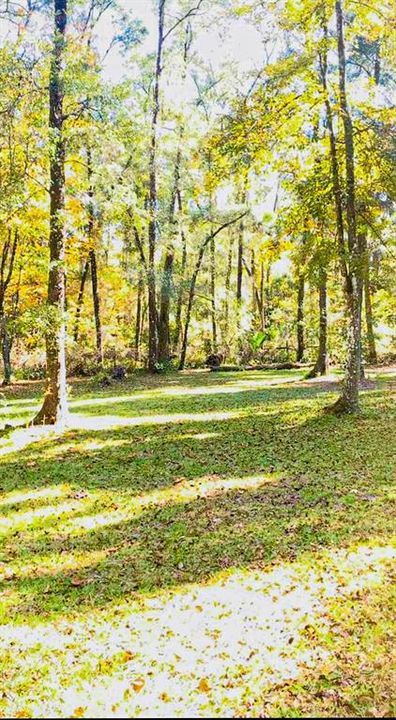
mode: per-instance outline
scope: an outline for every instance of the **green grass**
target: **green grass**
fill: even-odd
[[[87,382],[72,382],[70,429],[61,437],[46,430],[20,430],[0,439],[0,574],[3,578],[0,616],[1,676],[0,712],[5,716],[169,717],[233,717],[392,716],[392,570],[393,550],[392,483],[395,478],[396,436],[395,385],[389,372],[380,376],[376,386],[362,394],[362,415],[339,419],[322,413],[323,406],[334,400],[336,387],[330,383],[304,382],[297,371],[273,373],[187,373],[151,378],[140,375],[102,390]],[[34,382],[8,390],[4,419],[15,423],[31,418],[43,388]]]

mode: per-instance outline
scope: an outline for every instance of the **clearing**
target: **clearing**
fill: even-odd
[[[304,381],[299,372],[206,373],[198,371],[153,378],[138,374],[128,381],[100,389],[91,382],[72,381],[72,426],[61,438],[47,430],[15,431],[13,437],[0,439],[1,690],[1,716],[70,717],[377,716],[392,716],[392,582],[392,490],[396,461],[396,372],[378,370],[362,397],[363,413],[357,418],[324,416],[320,409],[335,398],[335,381]],[[32,417],[43,387],[38,382],[9,388],[4,413],[12,423]]]

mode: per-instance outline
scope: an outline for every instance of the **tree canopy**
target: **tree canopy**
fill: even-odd
[[[66,374],[95,373],[112,366],[147,367],[152,373],[204,363],[208,354],[218,354],[228,363],[302,361],[314,363],[314,373],[325,371],[329,362],[347,364],[348,409],[358,406],[357,391],[362,366],[395,351],[394,220],[395,174],[394,41],[391,4],[297,0],[267,2],[157,0],[143,12],[115,0],[42,1],[1,2],[0,91],[0,191],[0,322],[5,384],[15,375],[33,378],[47,372],[47,390],[56,406],[66,394]],[[38,422],[56,420],[57,407],[40,412]]]

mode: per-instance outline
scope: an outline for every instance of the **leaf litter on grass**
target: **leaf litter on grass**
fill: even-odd
[[[294,383],[286,388],[282,374],[267,390],[264,372],[253,383],[242,375],[224,378],[201,375],[181,381],[182,393],[166,393],[166,379],[144,390],[144,399],[134,402],[131,385],[122,412],[140,412],[139,402],[150,401],[153,415],[157,406],[161,421],[156,425],[70,431],[64,437],[39,439],[1,457],[0,474],[3,544],[0,560],[4,577],[0,637],[2,658],[0,711],[5,716],[34,717],[208,717],[383,716],[392,715],[392,570],[393,560],[390,480],[394,471],[394,406],[391,393],[382,387],[364,394],[364,414],[359,420],[324,418],[319,413],[330,397],[320,391],[320,384]],[[168,424],[166,418],[185,416],[189,391],[194,420]],[[117,407],[110,398],[106,413],[116,417]],[[196,427],[202,409],[202,427]]]

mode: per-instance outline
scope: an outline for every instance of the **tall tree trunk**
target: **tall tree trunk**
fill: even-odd
[[[148,312],[149,316],[148,361],[148,368],[150,372],[156,372],[158,352],[157,341],[157,316],[156,293],[155,255],[157,235],[157,207],[158,203],[157,192],[157,130],[160,107],[159,91],[160,87],[160,79],[162,71],[162,57],[164,37],[164,26],[165,0],[159,0],[158,11],[158,35],[154,84],[150,150],[149,159],[149,196],[148,259]]]
[[[237,260],[237,277],[236,298],[238,309],[240,305],[242,297],[243,266],[244,239],[244,222],[245,221],[241,220],[238,230],[238,237]],[[245,193],[242,198],[242,202],[245,203]]]
[[[170,355],[170,303],[172,284],[174,261],[174,243],[177,233],[176,207],[180,193],[180,187],[181,145],[184,133],[184,128],[182,124],[179,131],[179,138],[174,171],[174,178],[169,210],[169,230],[170,236],[168,248],[165,256],[161,287],[160,310],[158,321],[158,362],[163,363],[169,361]]]
[[[367,359],[370,364],[375,364],[377,361],[377,355],[374,328],[371,294],[370,267],[370,255],[368,250],[367,235],[364,231],[359,234],[359,241],[363,256],[363,285],[362,289],[364,296],[365,313],[367,337],[367,344],[368,348]]]
[[[349,263],[349,274],[346,285],[347,297],[347,305],[349,314],[348,339],[348,356],[343,391],[334,408],[335,412],[343,412],[354,413],[359,411],[359,383],[361,375],[361,316],[362,276],[361,267],[362,259],[361,246],[357,237],[356,228],[354,153],[353,127],[346,96],[346,68],[342,6],[340,0],[336,0],[335,4],[337,33],[338,62],[339,70],[339,95],[340,109],[344,130],[344,145],[346,176],[346,213]]]
[[[377,364],[377,354],[375,338],[372,305],[371,294],[370,269],[369,258],[367,257],[365,265],[364,278],[364,288],[365,310],[366,327],[367,333],[368,355],[368,362],[371,364]]]
[[[165,363],[169,360],[170,353],[169,346],[169,324],[170,302],[172,283],[172,278],[174,259],[173,250],[169,250],[166,254],[163,271],[163,276],[161,286],[160,309],[158,324],[158,362]]]
[[[200,249],[196,263],[191,280],[188,297],[184,330],[179,365],[179,370],[184,370],[188,343],[188,334],[195,292],[196,283],[201,266],[207,244],[210,240],[210,238],[205,240]]]
[[[265,304],[264,300],[265,286],[264,282],[265,278],[264,269],[264,263],[265,262],[261,261],[260,268],[260,291],[259,289],[260,302],[259,306],[260,310],[260,330],[263,332],[265,328]]]
[[[236,298],[236,315],[237,337],[239,351],[241,348],[241,342],[239,330],[240,330],[242,315],[242,290],[243,284],[244,240],[244,235],[245,229],[244,220],[243,217],[239,224],[238,231],[237,260],[237,275]],[[244,187],[241,198],[243,205],[246,201],[246,187]]]
[[[2,357],[3,361],[4,375],[2,385],[7,387],[11,382],[12,372],[11,359],[11,355],[12,341],[9,335],[6,326],[2,333],[1,343]]]
[[[148,313],[148,303],[142,301],[142,309],[141,318],[140,339],[140,345],[142,342],[142,340],[144,336],[145,330],[146,320]]]
[[[84,292],[86,281],[88,274],[90,265],[90,261],[88,257],[84,264],[80,281],[79,293],[78,294],[77,302],[75,319],[73,335],[74,340],[77,344],[79,335],[79,328],[84,296]]]
[[[210,287],[211,309],[212,342],[212,352],[215,353],[217,352],[217,329],[216,306],[216,276],[215,253],[215,240],[213,237],[210,242]]]
[[[182,206],[180,187],[180,180],[184,131],[184,119],[179,124],[179,132],[174,172],[174,179],[170,203],[169,214],[170,240],[165,257],[162,281],[158,333],[158,361],[162,363],[170,360],[170,303],[172,291],[174,266],[175,242],[178,232],[176,216],[177,211],[181,216]],[[184,277],[186,258],[186,244],[183,230],[181,230],[182,248],[182,281],[177,302],[175,332],[173,344],[177,347],[179,341],[181,324],[182,296],[183,291],[182,286]],[[188,55],[192,40],[191,26],[188,22],[185,31],[185,39],[183,49],[183,63],[182,82],[186,82]]]
[[[374,67],[374,79],[377,86],[380,83],[381,69],[381,51],[380,42],[378,39],[376,42],[375,58]]]
[[[256,287],[256,275],[255,254],[254,249],[251,249],[251,278],[252,282],[251,295],[251,299],[252,315],[254,319],[257,307],[259,309],[259,302],[260,298],[259,293]]]
[[[346,247],[343,213],[341,183],[333,116],[327,85],[327,46],[328,32],[325,20],[322,21],[325,44],[324,50],[319,55],[321,76],[330,142],[330,155],[332,171],[332,180],[335,208],[338,251],[341,273],[343,278],[348,328],[348,357],[343,391],[336,403],[327,409],[331,412],[337,413],[350,412],[357,412],[359,408],[358,390],[361,371],[360,353],[361,349],[361,296],[356,269],[356,228],[354,186],[354,160],[352,126],[346,99],[345,76],[345,53],[343,35],[343,19],[341,4],[336,1],[336,7],[339,71],[340,103],[345,135],[345,158],[347,173],[347,227],[348,243]]]
[[[261,302],[259,290],[256,285],[255,280],[255,271],[254,254],[252,250],[252,260],[250,268],[249,265],[245,259],[243,259],[243,263],[247,273],[249,277],[252,281],[252,313],[254,313],[256,306],[260,309],[261,305]]]
[[[65,304],[65,251],[63,211],[64,207],[64,193],[65,177],[64,173],[65,147],[63,128],[64,123],[63,106],[63,65],[65,53],[65,35],[67,20],[67,0],[54,0],[54,34],[49,83],[49,123],[51,144],[50,163],[50,226],[49,241],[50,259],[48,285],[49,328],[46,335],[46,348],[47,362],[46,389],[42,407],[34,419],[34,424],[57,424],[62,427],[66,423],[68,411],[67,400],[66,373],[65,324],[64,314]]]
[[[91,249],[89,254],[91,269],[91,276],[93,300],[95,327],[97,362],[101,367],[103,364],[103,352],[102,329],[101,323],[100,300],[98,285],[97,263],[95,250]]]
[[[180,285],[178,295],[175,322],[175,330],[173,342],[174,350],[178,351],[182,329],[181,324],[182,326],[181,320],[184,297],[184,285],[187,261],[187,246],[185,233],[182,226],[180,235],[182,244],[182,254],[180,274]],[[177,194],[178,206],[179,213],[182,214],[182,201],[180,189]]]
[[[228,346],[229,326],[230,302],[230,289],[231,285],[232,263],[233,251],[234,235],[231,231],[229,234],[229,242],[228,251],[227,266],[225,282],[225,291],[226,295],[225,300],[225,309],[224,332],[224,337],[226,346]]]
[[[321,280],[319,288],[319,343],[317,359],[313,368],[306,377],[311,378],[321,375],[326,375],[328,370],[327,330],[327,280],[326,273],[323,271],[321,275]]]
[[[17,229],[14,232],[14,236],[12,240],[12,230],[9,228],[7,238],[4,243],[2,250],[0,261],[0,340],[3,362],[4,373],[3,380],[3,386],[10,384],[12,371],[11,370],[11,353],[12,339],[8,331],[5,307],[6,293],[12,278],[14,268],[16,253],[19,237]],[[18,304],[20,278],[16,295],[16,307]]]
[[[330,145],[330,155],[332,175],[332,185],[335,208],[337,239],[337,246],[341,272],[344,282],[344,286],[345,294],[347,291],[346,287],[348,279],[348,273],[347,254],[345,244],[345,237],[343,213],[342,201],[341,178],[338,159],[336,137],[334,127],[333,111],[329,96],[327,81],[327,74],[328,62],[327,57],[328,29],[324,19],[322,25],[324,37],[324,49],[319,55],[320,73],[323,91]]]
[[[142,305],[143,287],[144,289],[143,280],[143,276],[141,270],[139,273],[138,287],[137,302],[136,309],[135,332],[135,359],[137,363],[140,359],[140,346],[141,332],[142,310]]]
[[[264,291],[264,276],[265,278],[264,271],[264,263],[265,262],[261,261],[260,266],[260,291],[259,289],[260,297],[260,329],[263,333],[265,326],[265,314]]]
[[[87,155],[88,192],[88,223],[87,227],[88,243],[90,248],[89,255],[89,259],[91,270],[91,278],[93,302],[95,326],[96,354],[97,362],[101,368],[103,365],[103,346],[100,305],[100,297],[98,283],[98,278],[97,261],[95,247],[95,223],[93,199],[94,193],[92,182],[92,158],[90,148],[87,148]]]
[[[265,326],[269,327],[271,323],[271,317],[273,309],[272,304],[271,276],[271,263],[269,262],[267,266],[266,272],[265,283],[265,309],[264,313],[265,319]]]
[[[304,359],[305,349],[304,317],[304,308],[305,286],[305,276],[300,272],[298,279],[298,287],[297,310],[297,344],[296,361],[300,362]]]

